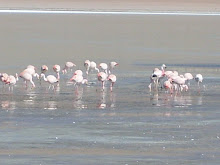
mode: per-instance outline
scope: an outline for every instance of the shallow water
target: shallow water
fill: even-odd
[[[48,89],[48,83],[35,80],[36,88],[25,89],[23,81],[18,81],[13,91],[9,91],[7,87],[1,85],[0,94],[0,159],[2,164],[22,164],[26,165],[33,164],[101,164],[188,164],[220,164],[220,133],[219,129],[220,123],[219,103],[220,93],[220,67],[218,63],[220,48],[219,50],[220,33],[219,29],[220,17],[216,16],[143,16],[88,15],[12,14],[0,13],[0,17],[2,22],[0,43],[2,48],[0,65],[1,72],[6,72],[12,74],[19,72],[27,65],[32,64],[39,68],[42,64],[46,64],[50,67],[49,74],[53,74],[51,67],[56,63],[62,66],[67,61],[74,61],[79,69],[83,69],[83,63],[86,58],[98,62],[109,62],[114,60],[120,63],[114,71],[118,78],[112,93],[109,90],[109,84],[107,84],[104,92],[99,89],[101,84],[96,81],[95,71],[88,77],[90,84],[76,88],[67,82],[73,73],[61,76],[60,86],[54,91]],[[194,75],[200,72],[204,77],[204,81],[199,90],[195,82],[191,82],[190,91],[180,94],[169,95],[165,90],[149,92],[148,87],[150,74],[155,67],[159,67],[162,63],[166,63],[169,70],[176,70],[181,73],[190,72]]]

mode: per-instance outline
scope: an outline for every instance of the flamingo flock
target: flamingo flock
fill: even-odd
[[[200,85],[203,81],[203,76],[200,74],[196,74],[194,78],[191,73],[187,73],[181,74],[179,75],[178,71],[169,71],[171,70],[166,71],[166,65],[164,64],[162,64],[161,69],[157,68],[154,68],[153,72],[150,76],[150,83],[148,87],[151,92],[153,88],[157,91],[160,87],[161,89],[163,88],[170,92],[171,94],[175,92],[177,92],[188,91],[190,87],[190,81],[194,80],[193,79],[197,82],[199,89],[200,87]]]
[[[84,78],[84,76],[83,71],[78,69],[78,70],[73,71],[74,67],[77,65],[72,62],[66,62],[62,70],[60,65],[56,64],[52,67],[54,74],[47,74],[47,73],[49,69],[47,65],[42,65],[40,69],[40,74],[37,73],[37,69],[34,65],[29,65],[23,70],[18,74],[13,75],[9,75],[6,73],[0,73],[0,80],[4,85],[9,85],[9,90],[12,91],[16,83],[19,79],[23,79],[23,80],[27,89],[30,82],[32,88],[36,87],[35,83],[33,79],[35,78],[39,80],[41,85],[41,83],[42,79],[43,80],[49,84],[49,85],[48,89],[52,89],[54,90],[58,85],[59,87],[60,77],[60,73],[61,71],[63,75],[69,73],[67,72],[73,72],[72,75],[73,74],[69,80],[69,82],[73,82],[75,87],[76,86],[89,83],[88,79],[87,79],[90,73],[95,71],[96,73],[97,71],[97,80],[101,82],[102,85],[101,90],[104,91],[105,87],[105,82],[109,81],[110,83],[110,89],[111,93],[113,90],[113,86],[116,81],[116,75],[113,74],[113,68],[119,64],[116,62],[110,62],[108,66],[106,63],[101,63],[97,66],[95,62],[93,61],[87,60],[84,62],[85,72],[87,78]]]
[[[86,60],[84,63],[85,71],[84,75],[83,71],[78,69],[73,72],[73,69],[77,66],[72,62],[66,62],[62,70],[60,65],[56,64],[52,67],[54,74],[47,74],[49,69],[47,65],[42,65],[40,69],[40,76],[37,72],[37,68],[33,65],[29,65],[25,68],[18,74],[13,75],[9,75],[6,73],[0,73],[0,80],[4,85],[8,85],[11,92],[16,83],[19,79],[23,79],[27,89],[29,83],[31,84],[32,88],[36,87],[35,83],[33,79],[35,78],[41,81],[43,80],[49,84],[48,89],[54,89],[59,86],[60,78],[60,71],[62,74],[66,74],[69,72],[73,75],[69,78],[69,82],[73,82],[74,86],[84,85],[82,84],[88,85],[89,83],[88,77],[92,72],[97,74],[96,78],[101,84],[101,90],[103,91],[105,90],[106,82],[109,82],[109,87],[111,92],[113,91],[113,87],[117,79],[116,75],[113,73],[115,67],[119,65],[118,63],[113,61],[108,64],[103,62],[98,65],[94,61]],[[150,76],[150,83],[148,87],[150,91],[155,90],[164,89],[170,93],[188,91],[190,88],[190,84],[193,79],[197,84],[200,90],[200,85],[203,81],[203,77],[201,74],[197,74],[194,76],[190,73],[179,74],[178,71],[173,70],[166,70],[166,65],[162,64],[161,68],[154,68],[152,73]]]

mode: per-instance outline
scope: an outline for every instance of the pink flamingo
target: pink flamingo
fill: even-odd
[[[36,67],[32,66],[34,65],[29,65],[25,68],[27,69],[24,69],[24,72],[26,72],[30,74],[35,77],[37,77],[38,80],[39,78],[39,76],[36,72]]]
[[[55,84],[56,84],[60,81],[53,75],[48,75],[46,78],[45,74],[42,73],[41,75],[41,79],[42,77],[46,83],[47,82],[50,84],[48,89],[52,88],[51,87],[51,85],[53,90],[55,88]]]
[[[75,83],[74,85],[79,84],[88,84],[88,80],[83,78],[83,74],[82,70],[76,70],[74,73],[73,77],[69,80],[72,81],[76,82]]]
[[[109,65],[109,74],[111,74],[114,68],[119,65],[118,63],[113,61],[114,62],[110,62]]]
[[[100,72],[97,74],[98,80],[99,81],[101,81],[102,85],[102,89],[104,92],[104,84],[107,79],[107,74],[104,72]]]
[[[176,87],[175,85],[173,86],[177,88],[174,89],[182,91],[183,89],[183,85],[185,85],[186,80],[183,75],[179,76],[176,76],[176,77],[172,79],[172,83],[176,84],[178,86]]]
[[[74,86],[77,84],[87,84],[88,82],[88,80],[83,78],[83,76],[79,74],[77,74],[73,75],[73,76],[70,80],[70,81],[74,81],[75,82]]]
[[[27,88],[27,82],[29,81],[32,85],[32,87],[35,87],[35,85],[32,79],[32,74],[30,74],[26,69],[20,73],[19,76],[20,78],[24,79],[24,81],[26,85]]]
[[[96,63],[93,61],[86,60],[84,63],[84,65],[86,69],[86,74],[88,75],[91,70],[97,70],[95,71],[99,72],[99,68],[98,70]]]
[[[48,71],[48,67],[46,65],[42,65],[41,68],[41,73],[46,73]]]
[[[113,89],[113,86],[116,81],[116,76],[114,74],[110,74],[107,79],[107,80],[111,82],[110,86],[110,90],[112,93]]]
[[[55,64],[53,67],[53,70],[56,72],[57,76],[58,81],[60,78],[60,74],[59,73],[61,69],[60,65]]]
[[[5,83],[9,75],[6,73],[1,73],[0,76],[0,80],[4,83]]]
[[[9,86],[9,90],[13,90],[13,86],[15,85],[18,80],[18,75],[16,72],[16,76],[10,75],[8,77],[6,81],[6,84],[10,85]]]
[[[169,90],[172,95],[173,89],[173,84],[171,83],[172,81],[172,79],[170,79],[166,80],[163,84],[164,88]]]
[[[68,70],[72,71],[72,68],[76,66],[73,62],[66,62],[64,67],[62,71],[63,74],[66,74],[67,73],[67,69]]]
[[[76,70],[74,73],[74,75],[81,75],[82,77],[83,73],[82,70]]]

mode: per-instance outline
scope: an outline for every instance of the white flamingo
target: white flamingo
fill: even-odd
[[[73,62],[66,62],[64,67],[62,71],[63,74],[66,74],[68,70],[72,71],[72,68],[76,66]]]
[[[49,83],[49,85],[48,89],[50,89],[52,85],[52,89],[56,88],[55,87],[55,84],[56,86],[59,81],[54,75],[48,75],[46,78],[45,74],[42,73],[41,75],[41,79],[42,77],[44,81]]]
[[[86,60],[84,63],[84,65],[86,69],[86,74],[88,75],[91,70],[97,70],[95,71],[99,72],[99,68],[98,70],[96,63],[93,61]]]
[[[197,83],[200,88],[200,83],[204,82],[203,81],[203,76],[200,74],[196,74],[195,79],[195,80]]]
[[[114,68],[119,65],[117,62],[113,61],[109,63],[109,74],[111,74]]]
[[[100,63],[99,66],[103,72],[106,72],[104,73],[108,74],[108,70],[107,72],[108,68],[108,65],[105,63]]]

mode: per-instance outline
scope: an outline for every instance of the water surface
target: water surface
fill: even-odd
[[[22,164],[26,165],[33,164],[78,164],[82,165],[93,164],[187,164],[220,164],[219,150],[220,134],[219,130],[220,122],[219,104],[220,92],[220,67],[218,63],[220,48],[219,16],[183,16],[149,15],[118,15],[42,14],[0,13],[1,22],[0,33],[1,52],[0,71],[12,74],[18,73],[30,64],[34,65],[38,68],[45,63],[50,67],[48,74],[53,74],[52,67],[55,63],[63,66],[66,61],[72,61],[77,65],[76,69],[83,69],[83,60],[90,59],[98,63],[103,62],[118,61],[119,65],[113,72],[118,76],[113,93],[109,91],[109,82],[103,93],[100,88],[100,83],[96,81],[96,74],[94,71],[88,78],[91,85],[76,88],[67,82],[73,74],[61,75],[60,86],[55,91],[49,90],[46,82],[41,83],[35,79],[36,87],[25,89],[23,81],[18,81],[12,92],[1,84],[0,95],[0,159],[2,164]],[[200,72],[204,77],[204,81],[199,90],[195,82],[191,82],[190,90],[181,94],[167,94],[164,90],[149,92],[148,87],[150,75],[154,67],[158,67],[165,62],[169,70],[176,70],[180,73],[190,72],[194,75]]]

